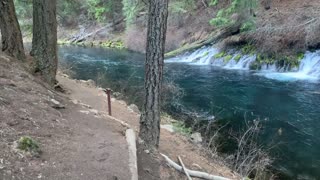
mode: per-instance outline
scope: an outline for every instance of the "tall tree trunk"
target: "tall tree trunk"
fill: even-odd
[[[144,110],[140,120],[140,138],[144,141],[146,145],[152,148],[156,148],[159,146],[160,128],[160,101],[163,70],[164,59],[165,45],[167,24],[168,8],[168,0],[149,0],[149,18],[148,22],[147,45],[146,49],[145,72],[145,95]]]
[[[34,72],[38,74],[48,83],[52,85],[56,82],[56,76],[58,60],[57,53],[57,31],[56,8],[56,0],[33,0],[33,32],[32,49],[30,53],[34,58]]]
[[[20,27],[16,16],[13,0],[0,0],[0,26],[2,38],[2,51],[11,56],[16,58],[20,60],[24,60],[25,59],[25,55]]]

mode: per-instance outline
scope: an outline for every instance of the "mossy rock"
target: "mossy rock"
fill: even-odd
[[[215,55],[214,54],[214,58],[218,59],[224,57],[226,55],[226,51],[225,53],[224,51],[219,53]]]
[[[234,56],[230,55],[228,55],[224,57],[224,63],[228,63],[232,58]]]
[[[242,58],[241,54],[237,54],[234,58],[234,60],[238,63],[241,58]]]
[[[18,149],[23,151],[25,152],[29,152],[33,154],[39,154],[41,152],[40,149],[38,142],[35,141],[35,140],[28,136],[24,136],[20,138],[17,142],[17,147]]]
[[[204,57],[205,57],[209,55],[209,52],[208,51],[206,52],[201,56]]]

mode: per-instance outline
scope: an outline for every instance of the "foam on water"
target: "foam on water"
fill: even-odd
[[[320,77],[320,50],[315,52],[307,52],[304,57],[301,61],[299,68],[296,68],[295,71],[287,72],[283,69],[277,67],[276,64],[263,64],[260,71],[254,74],[261,76],[271,79],[282,81],[293,81],[304,80],[317,81]],[[236,61],[236,57],[240,54],[236,52],[231,59],[227,63],[224,58],[215,58],[214,56],[219,53],[219,49],[212,47],[203,47],[191,53],[187,53],[165,61],[169,63],[171,62],[180,63],[186,63],[194,65],[209,65],[216,66],[228,69],[238,69],[249,70],[251,65],[256,59],[256,55],[241,55],[241,58]]]

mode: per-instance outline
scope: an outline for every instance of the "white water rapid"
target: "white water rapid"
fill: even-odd
[[[256,59],[256,55],[242,55],[237,52],[231,56],[227,57],[218,58],[219,53],[220,53],[218,49],[213,47],[203,47],[193,52],[188,53],[172,58],[166,60],[165,62],[170,63],[186,63],[194,65],[209,65],[221,67],[227,69],[238,69],[249,70],[251,65]],[[283,81],[309,80],[316,81],[320,78],[320,50],[313,52],[306,52],[304,57],[301,61],[299,68],[294,71],[287,72],[283,72],[283,69],[278,68],[275,64],[270,65],[264,64],[261,66],[261,70],[254,74],[264,76],[268,78]]]

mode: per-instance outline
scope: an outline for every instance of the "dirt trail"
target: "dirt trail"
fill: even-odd
[[[181,156],[186,166],[194,170],[198,170],[234,179],[239,179],[239,177],[223,164],[220,160],[207,157],[202,148],[190,142],[189,138],[186,137],[177,133],[172,133],[162,128],[161,132],[159,152],[164,153],[174,160],[176,160],[177,156]],[[76,99],[85,104],[90,105],[93,109],[105,114],[107,113],[107,99],[105,94],[101,89],[95,88],[92,84],[82,81],[69,79],[67,76],[60,74],[57,78],[64,88],[68,89],[70,92],[71,99]],[[147,153],[142,149],[138,149],[138,162],[139,178],[142,180],[165,179],[163,180],[172,179],[186,179],[185,176],[170,168],[162,158],[155,155],[151,155]],[[140,114],[131,110],[124,101],[117,100],[112,97],[112,116],[129,124],[138,132],[139,126],[139,120]],[[160,170],[160,172],[156,171]]]
[[[103,117],[96,112],[85,105],[70,100],[68,95],[59,93],[47,87],[34,77],[25,71],[21,64],[10,58],[0,53],[0,180],[32,180],[36,179],[63,180],[87,180],[91,179],[100,180],[127,180],[131,178],[131,174],[128,166],[129,158],[126,140],[123,133],[125,129],[122,126],[110,119]],[[18,150],[14,147],[15,142],[22,136],[29,136],[38,142],[42,153],[37,157]],[[80,92],[80,94],[88,95],[88,93]]]

